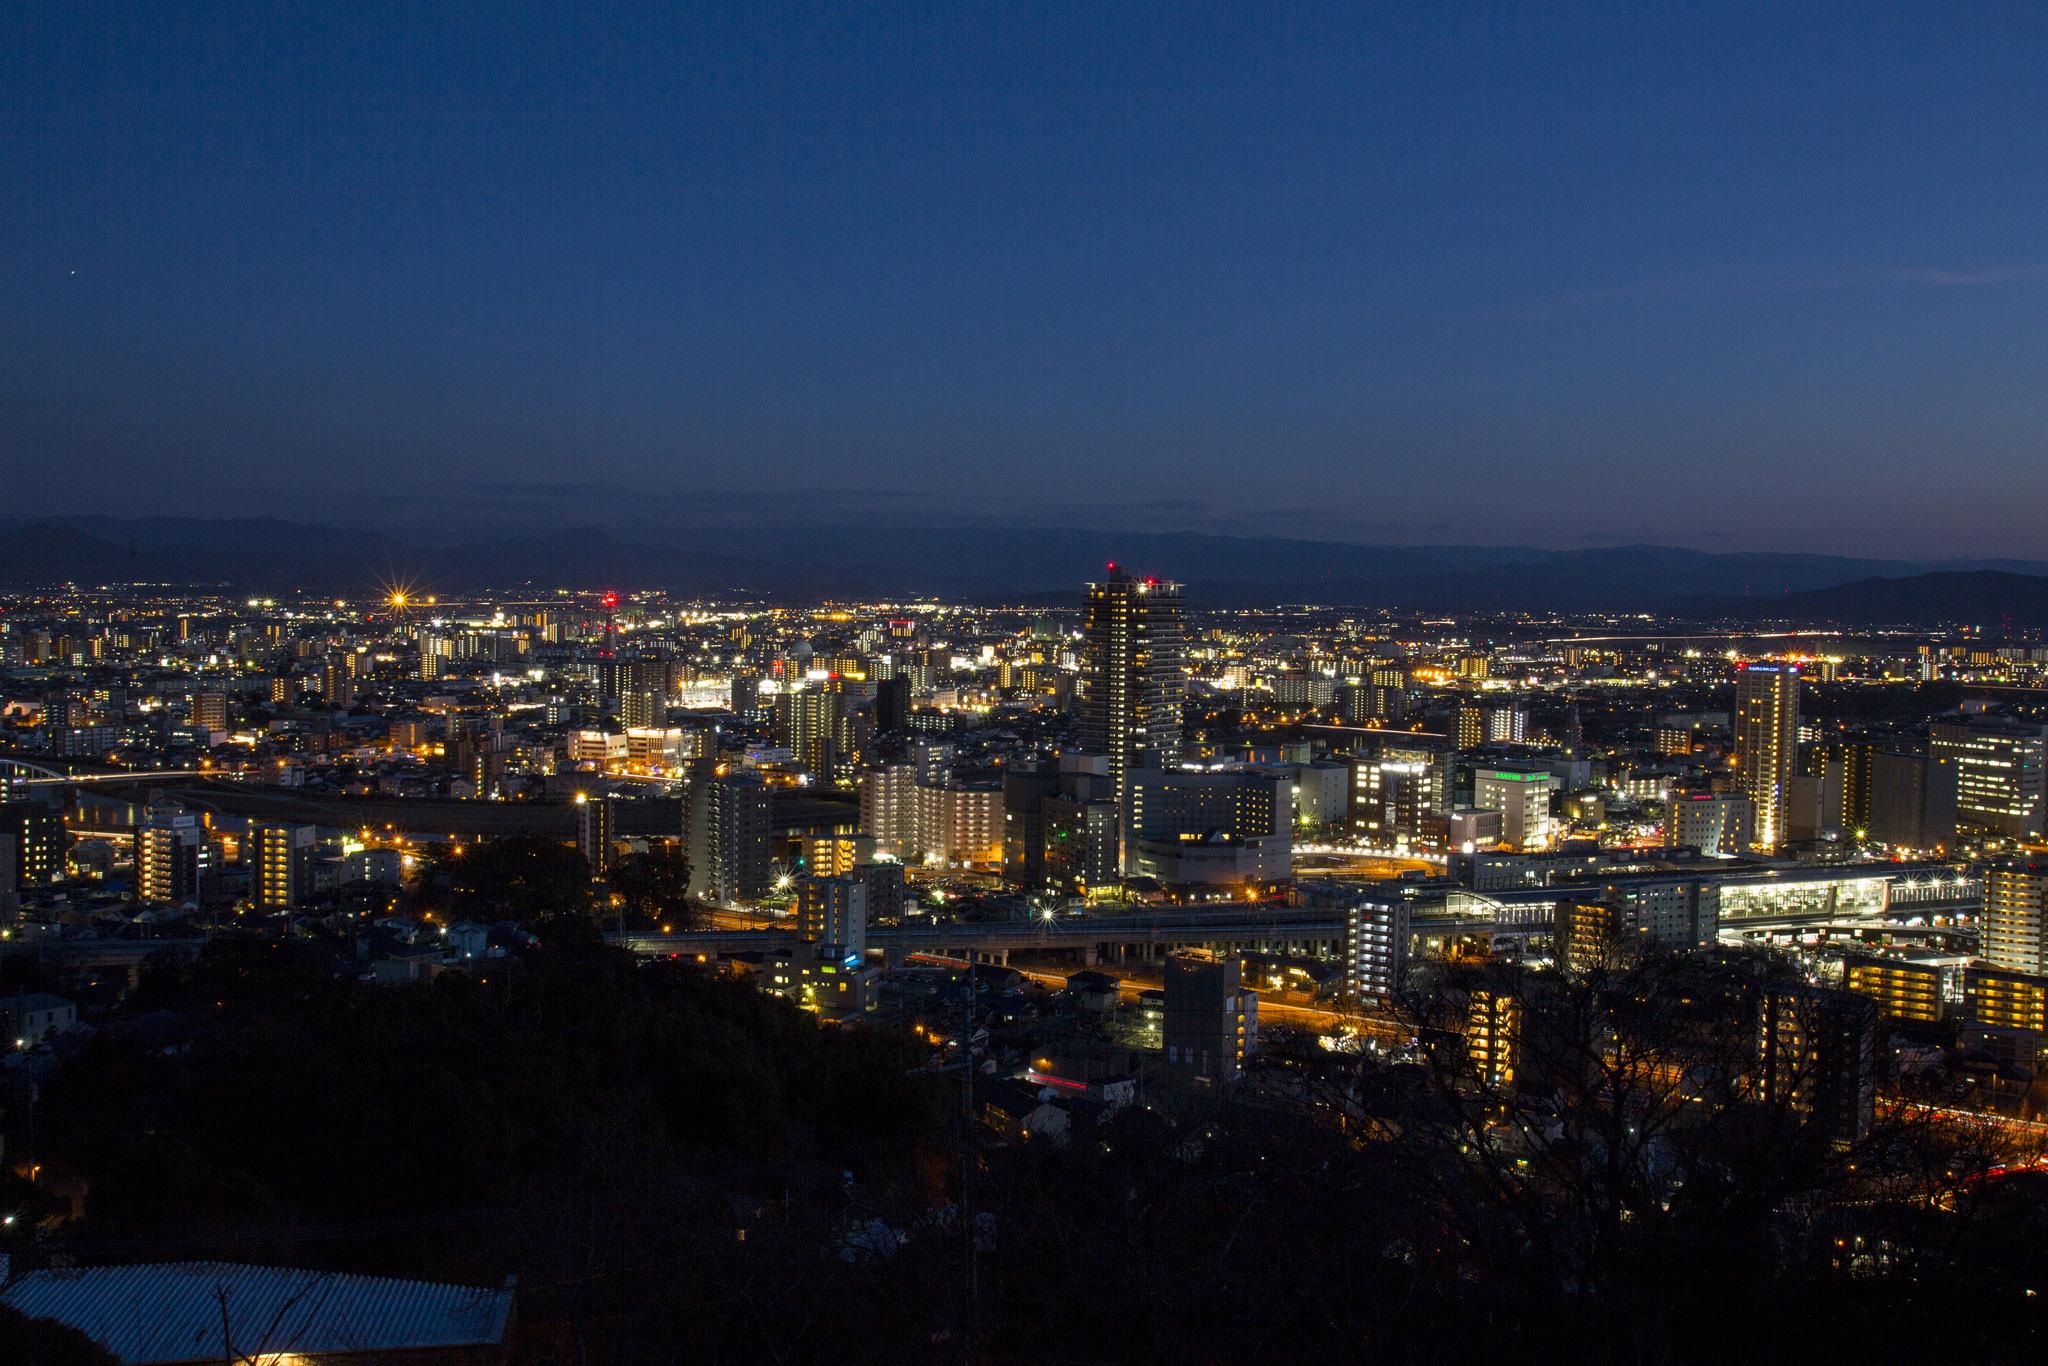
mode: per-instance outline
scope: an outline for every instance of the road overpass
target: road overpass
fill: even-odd
[[[1172,949],[1200,948],[1327,957],[1339,952],[1343,934],[1342,914],[1328,909],[1263,905],[1226,909],[1165,909],[1153,914],[905,925],[870,928],[867,943],[894,958],[918,952],[1003,960],[1010,951],[1043,950],[1079,951],[1087,962],[1136,956],[1147,960]],[[642,955],[662,957],[786,951],[795,943],[793,929],[709,929],[668,933],[607,934],[607,939]],[[1420,908],[1410,924],[1415,935],[1440,937],[1481,936],[1520,939],[1550,932],[1552,917],[1528,906],[1508,906],[1481,912],[1453,911],[1439,905]]]
[[[920,952],[1003,961],[1012,950],[1076,950],[1089,962],[1137,957],[1147,961],[1172,948],[1201,948],[1330,957],[1342,950],[1342,913],[1331,908],[1258,904],[1217,908],[1165,908],[1149,914],[910,924],[869,929],[868,944],[894,958]],[[1529,888],[1493,894],[1460,893],[1417,900],[1410,915],[1411,936],[1421,945],[1439,947],[1454,940],[1482,940],[1492,951],[1517,956],[1552,937],[1559,903],[1598,897],[1600,888]],[[1720,922],[1723,939],[1765,941],[1827,933],[1838,938],[1873,929],[1946,942],[1960,932],[1953,928],[1902,924],[1925,911],[1911,906],[1847,915],[1840,907],[1800,908]],[[724,929],[611,935],[607,939],[649,957],[788,951],[795,941],[791,928]]]
[[[918,952],[1002,959],[1012,950],[1080,950],[1090,961],[1136,951],[1147,958],[1174,948],[1201,947],[1314,954],[1333,954],[1342,935],[1341,919],[1332,912],[1262,905],[1240,910],[1171,910],[1148,916],[1085,917],[1075,916],[1029,921],[982,921],[871,927],[868,944],[894,959]],[[646,956],[687,956],[786,951],[794,944],[794,929],[713,929],[670,933],[608,934],[607,939]]]

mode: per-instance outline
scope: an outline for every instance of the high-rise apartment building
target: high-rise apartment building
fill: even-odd
[[[790,750],[799,766],[818,780],[829,780],[836,759],[835,737],[841,699],[836,693],[813,687],[805,687],[777,694],[773,708],[773,736],[777,746]]]
[[[243,856],[251,871],[251,897],[257,907],[268,910],[288,910],[302,906],[312,892],[312,872],[316,830],[315,826],[273,822],[251,823]]]
[[[1053,766],[1018,763],[1006,767],[1003,778],[1003,876],[1007,884],[1033,891],[1045,885],[1045,843],[1044,800],[1059,793],[1059,774]]]
[[[1944,965],[1938,961],[1909,957],[1860,954],[1849,957],[1844,964],[1844,985],[1847,990],[1875,999],[1886,1018],[1924,1023],[1938,1023],[1946,1012],[1943,987]]]
[[[578,848],[593,876],[602,876],[609,871],[614,860],[615,839],[615,814],[611,797],[601,793],[595,795],[579,792],[576,797],[577,833]]]
[[[211,732],[225,731],[228,726],[228,701],[225,694],[217,692],[206,692],[193,695],[191,706],[191,718],[193,726],[198,729]]]
[[[1461,750],[1473,749],[1485,742],[1487,714],[1481,707],[1470,703],[1459,703],[1453,715],[1453,737],[1456,747]]]
[[[1739,784],[1754,806],[1755,817],[1754,848],[1773,851],[1788,840],[1790,792],[1797,754],[1800,666],[1787,662],[1752,662],[1739,667],[1736,679],[1735,747]]]
[[[683,804],[683,836],[689,861],[690,892],[727,905],[765,898],[772,886],[771,831],[771,792],[758,778],[747,774],[717,775],[709,762],[700,762],[685,788]]]
[[[1486,714],[1486,738],[1489,743],[1501,744],[1508,743],[1518,744],[1527,741],[1529,716],[1527,707],[1518,703],[1502,703],[1489,708]]]
[[[874,838],[879,849],[899,859],[914,859],[923,857],[918,842],[917,774],[915,767],[908,763],[878,765],[861,774],[860,789],[861,830]]]
[[[1003,795],[1000,787],[950,783],[944,786],[919,785],[916,789],[916,847],[919,857],[927,863],[973,865],[1000,868],[1003,856]]]
[[[796,882],[797,942],[788,957],[777,955],[766,966],[768,988],[825,1017],[842,1019],[853,1018],[873,1009],[880,968],[865,963],[867,921],[869,916],[868,883],[859,876],[808,876]]]
[[[178,903],[196,899],[199,893],[206,833],[197,816],[170,804],[152,804],[136,837],[135,863],[138,892],[144,901]]]
[[[329,654],[324,661],[321,678],[322,701],[329,707],[345,707],[353,704],[358,692],[358,675],[361,657],[352,651],[336,651]]]
[[[669,704],[673,689],[674,668],[670,660],[663,658],[643,658],[619,662],[616,672],[617,712],[621,724],[629,728],[661,728],[667,725]]]
[[[1178,762],[1185,691],[1182,590],[1179,584],[1121,573],[1113,563],[1107,580],[1088,585],[1083,627],[1086,662],[1086,691],[1081,704],[1080,733],[1084,750],[1109,756],[1111,781],[1118,801],[1125,798],[1128,772],[1143,767],[1169,767]]]
[[[868,909],[866,883],[861,877],[849,876],[809,876],[798,879],[796,891],[797,934],[800,940],[817,946],[820,956],[842,960],[860,958],[866,954]]]
[[[1383,1004],[1396,999],[1403,985],[1408,962],[1411,927],[1411,909],[1404,899],[1376,894],[1371,886],[1319,881],[1299,884],[1294,897],[1299,905],[1338,911],[1343,927],[1341,955],[1344,995],[1352,1003]]]
[[[2030,858],[2009,860],[1985,871],[1983,882],[1984,909],[1983,956],[1998,968],[2034,974],[2048,973],[2048,861]]]
[[[9,800],[0,803],[0,830],[12,836],[15,885],[21,888],[40,886],[57,878],[65,866],[65,836],[60,814],[52,808],[33,800]]]
[[[1117,803],[1105,797],[1093,798],[1065,790],[1043,801],[1044,883],[1053,890],[1068,895],[1085,895],[1092,890],[1115,887],[1120,877],[1120,833]]]
[[[1818,1124],[1838,1143],[1851,1144],[1867,1136],[1874,1121],[1881,1011],[1876,1000],[1851,992],[1797,987],[1765,992],[1760,1007],[1758,1047],[1758,1080],[1762,1097]]]
[[[1856,735],[1831,744],[1822,757],[1821,822],[1823,830],[1838,832],[1854,837],[1866,836],[1872,821],[1873,772],[1877,757],[1887,749],[1882,740]]]

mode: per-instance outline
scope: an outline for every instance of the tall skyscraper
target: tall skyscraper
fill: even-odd
[[[1178,763],[1185,691],[1182,590],[1180,584],[1128,575],[1111,563],[1107,580],[1089,585],[1083,623],[1087,690],[1082,702],[1080,734],[1085,751],[1109,755],[1110,775],[1119,802],[1126,797],[1128,771],[1143,767],[1170,767]]]
[[[1739,666],[1736,683],[1735,745],[1739,784],[1755,807],[1755,848],[1773,851],[1788,839],[1788,799],[1797,751],[1800,669],[1795,663],[1750,663]]]

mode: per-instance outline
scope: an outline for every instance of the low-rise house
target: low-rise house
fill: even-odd
[[[4,1037],[13,1039],[17,1047],[33,1046],[50,1035],[71,1029],[77,1024],[77,1008],[73,1002],[45,991],[0,998],[0,1028],[4,1028]]]

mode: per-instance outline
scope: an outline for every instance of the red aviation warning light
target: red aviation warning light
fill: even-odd
[[[609,611],[616,608],[619,603],[619,595],[615,592],[608,591],[601,597],[601,605]]]

